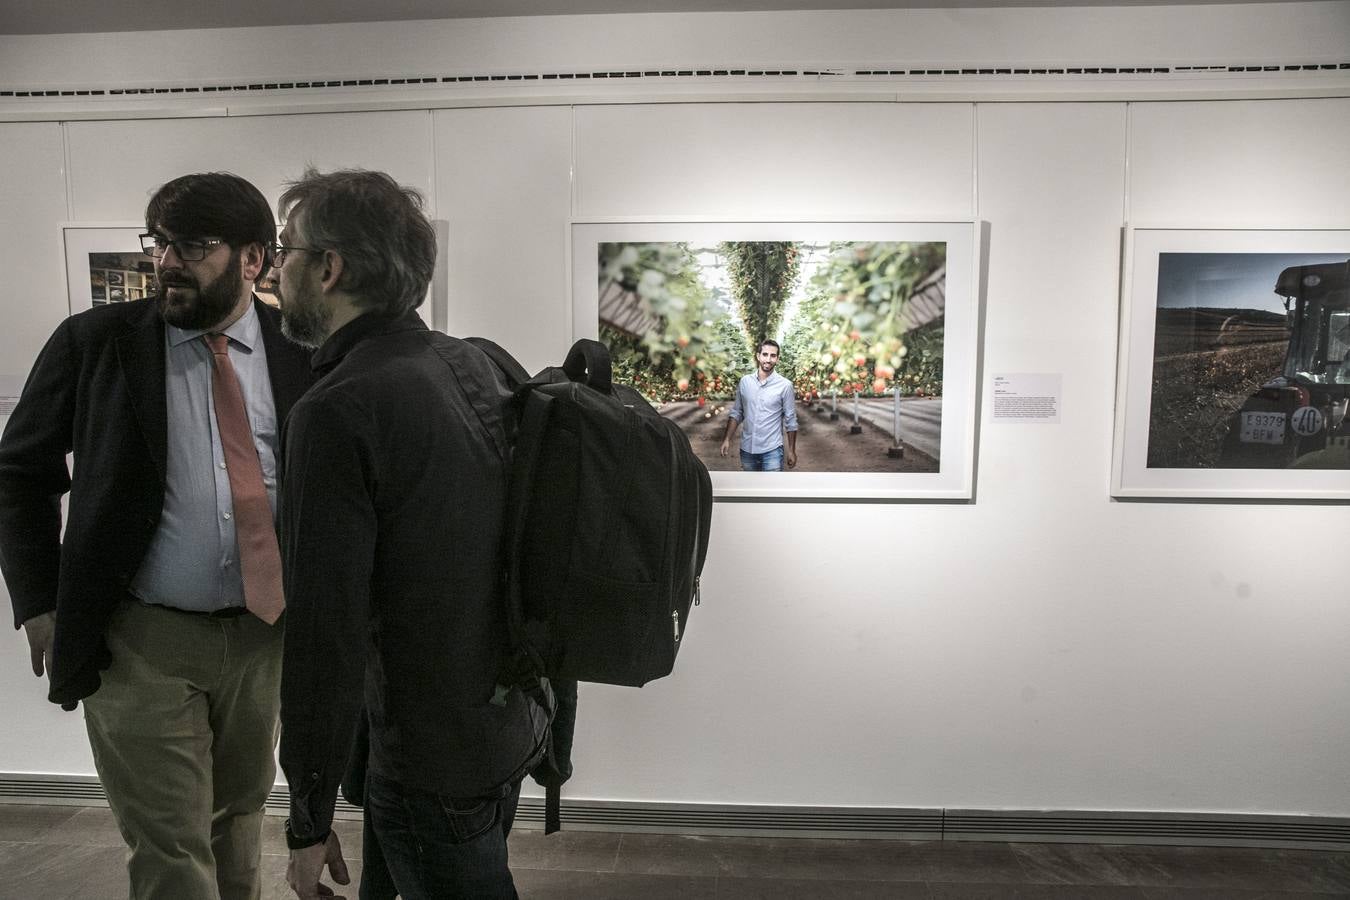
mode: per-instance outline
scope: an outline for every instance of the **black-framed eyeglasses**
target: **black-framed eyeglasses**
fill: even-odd
[[[203,259],[217,246],[228,242],[219,238],[196,239],[170,239],[157,233],[148,233],[139,235],[144,253],[156,259],[163,257],[170,247],[174,248],[179,258],[184,261],[198,261]]]
[[[273,249],[273,267],[280,268],[283,264],[288,254],[292,252],[302,252],[321,253],[325,251],[315,248],[276,245]]]

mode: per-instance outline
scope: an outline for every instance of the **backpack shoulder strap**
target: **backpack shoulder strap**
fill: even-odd
[[[513,390],[531,378],[525,368],[508,352],[499,345],[489,339],[481,337],[465,337],[464,341],[480,350],[491,359],[507,378]]]
[[[577,709],[577,681],[559,679],[549,681],[556,703],[555,713],[550,727],[550,738],[547,754],[530,773],[534,780],[545,788],[545,834],[551,834],[561,829],[561,787],[571,776],[573,769],[571,758]]]
[[[530,496],[552,402],[552,397],[545,392],[524,388],[512,464],[512,473],[508,490],[505,529],[508,543],[506,547],[506,586],[508,602],[508,624],[518,649],[525,653],[534,672],[539,675],[545,674],[546,667],[536,648],[525,638],[523,617],[524,601],[521,595],[521,546],[524,538],[530,503]]]

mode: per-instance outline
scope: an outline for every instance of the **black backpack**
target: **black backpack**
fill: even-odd
[[[593,339],[575,342],[562,366],[547,368],[532,378],[504,349],[482,338],[467,338],[494,361],[513,388],[514,435],[507,516],[506,593],[514,654],[501,684],[521,686],[546,702],[550,692],[556,701],[549,753],[530,774],[546,789],[546,834],[560,828],[560,786],[572,774],[570,757],[578,680],[636,687],[671,673],[692,608],[699,602],[699,579],[707,552],[712,508],[711,478],[678,426],[658,413],[634,388],[612,383],[608,348]]]

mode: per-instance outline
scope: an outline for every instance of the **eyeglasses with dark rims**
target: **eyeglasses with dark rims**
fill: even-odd
[[[227,241],[216,238],[192,239],[170,239],[158,233],[146,233],[139,236],[144,253],[156,259],[162,258],[170,247],[174,248],[179,258],[184,261],[198,261],[203,259],[217,246]]]
[[[294,252],[320,253],[325,252],[316,248],[276,245],[273,249],[273,268],[280,268],[283,264],[288,254]]]

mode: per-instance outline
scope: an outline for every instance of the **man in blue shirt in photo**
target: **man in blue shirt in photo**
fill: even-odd
[[[726,432],[720,448],[721,456],[726,457],[738,427],[744,423],[740,446],[741,468],[746,471],[782,471],[784,467],[784,436],[786,432],[786,468],[795,468],[797,461],[795,446],[798,428],[792,383],[774,371],[779,358],[780,348],[777,342],[767,339],[760,342],[756,355],[757,371],[742,378],[738,384],[733,404],[729,412]]]

